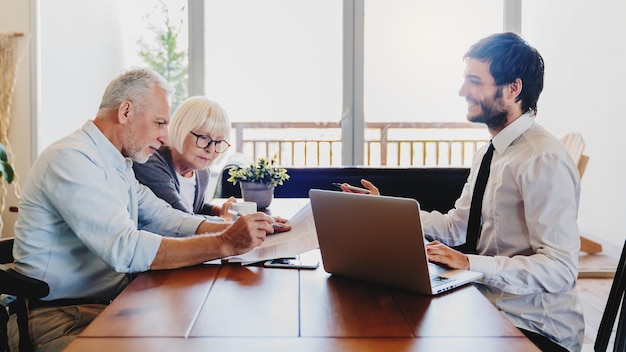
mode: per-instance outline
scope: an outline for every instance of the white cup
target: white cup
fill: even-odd
[[[257,212],[257,204],[254,202],[245,201],[241,202],[237,202],[233,203],[231,209],[235,212],[239,214],[244,215],[253,213]],[[233,215],[233,221],[237,221],[238,215],[234,214]]]

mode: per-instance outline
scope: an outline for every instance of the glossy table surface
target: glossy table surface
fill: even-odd
[[[444,294],[432,297],[401,290],[374,285],[331,275],[325,272],[322,265],[316,270],[267,268],[257,266],[201,265],[182,269],[146,272],[139,275],[69,347],[66,351],[158,351],[162,350],[199,351],[458,351],[469,350],[492,351],[537,351],[534,345],[525,337],[471,284]],[[319,250],[303,253],[302,258],[319,259]]]

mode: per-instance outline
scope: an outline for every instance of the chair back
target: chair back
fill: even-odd
[[[15,297],[14,301],[10,303],[10,310],[17,315],[17,321],[19,332],[19,351],[32,351],[32,345],[28,331],[28,318],[27,299],[37,299],[45,297],[49,294],[49,288],[48,284],[40,280],[31,278],[23,275],[14,270],[11,265],[14,259],[12,253],[14,238],[2,238],[0,241],[0,294],[10,295]],[[0,311],[0,351],[9,351],[8,343],[7,324],[9,317],[7,308],[1,306]]]
[[[589,158],[588,156],[583,154],[585,147],[585,143],[583,138],[580,133],[569,133],[564,136],[561,141],[576,164],[579,171],[580,177],[582,178],[588,162]]]
[[[598,330],[597,336],[594,345],[595,352],[606,351],[615,323],[619,311],[619,317],[617,324],[613,351],[626,351],[626,329],[625,325],[626,317],[625,297],[626,287],[626,241],[625,241],[613,282],[611,288],[608,299]]]
[[[213,197],[216,198],[227,198],[232,196],[237,198],[241,198],[241,192],[239,184],[234,185],[226,180],[230,177],[228,171],[234,167],[241,167],[241,168],[249,166],[251,163],[243,153],[234,153],[227,158],[223,164],[222,171],[218,174],[218,178],[216,184],[216,188]]]
[[[12,253],[14,239],[12,237],[8,238],[0,238],[0,264],[3,264],[12,263],[14,260]]]
[[[565,147],[574,161],[579,160],[585,148],[585,143],[583,138],[580,133],[569,133],[564,136],[561,140],[561,142]]]

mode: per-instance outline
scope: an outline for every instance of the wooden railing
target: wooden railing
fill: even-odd
[[[469,167],[474,153],[480,146],[487,142],[488,135],[482,125],[460,122],[443,122],[437,123],[421,122],[403,123],[367,123],[365,133],[364,166],[436,167]],[[341,157],[341,129],[339,123],[327,122],[323,123],[307,122],[234,122],[232,125],[234,132],[231,138],[237,152],[242,153],[251,160],[261,157],[270,157],[277,154],[280,166],[342,166]]]

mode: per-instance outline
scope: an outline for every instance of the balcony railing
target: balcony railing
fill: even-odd
[[[474,151],[487,142],[489,137],[484,126],[465,122],[402,122],[400,123],[366,123],[364,152],[365,156],[364,165],[369,166],[422,167],[470,167]],[[259,157],[270,157],[276,154],[281,166],[341,166],[341,129],[339,123],[327,122],[322,123],[308,122],[235,122],[231,124],[235,133],[231,137],[238,152],[243,153],[249,160],[255,160]]]

